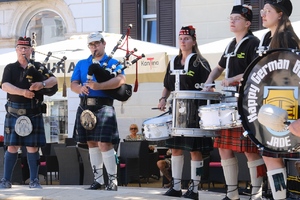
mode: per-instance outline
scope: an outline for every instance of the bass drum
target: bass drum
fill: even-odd
[[[300,78],[300,59],[299,52],[291,49],[275,49],[266,52],[257,58],[249,65],[244,74],[239,92],[238,109],[246,135],[257,145],[260,150],[271,152],[277,154],[295,153],[299,151],[300,138],[295,136],[289,130],[279,132],[272,130],[259,123],[258,118],[259,109],[265,104],[272,104],[288,111],[288,121],[292,122],[299,118],[299,108],[300,94],[299,90]]]

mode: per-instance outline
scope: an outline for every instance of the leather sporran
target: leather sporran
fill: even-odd
[[[17,118],[15,125],[15,131],[18,135],[23,137],[27,136],[32,132],[33,128],[30,118],[26,116],[21,116]]]
[[[81,113],[80,118],[80,122],[83,127],[87,130],[93,130],[95,127],[97,122],[97,118],[93,112],[89,110],[85,110]]]

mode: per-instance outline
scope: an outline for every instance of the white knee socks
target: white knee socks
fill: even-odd
[[[94,177],[95,181],[96,181],[101,184],[104,184],[103,171],[103,161],[102,154],[98,146],[93,148],[89,148],[89,152],[91,165],[94,173]]]
[[[251,195],[252,193],[251,199],[258,199],[262,197],[262,188],[263,178],[262,176],[258,177],[257,168],[259,166],[264,165],[264,163],[263,159],[260,159],[256,160],[247,162],[250,174],[251,183],[252,187],[252,190]]]
[[[199,174],[201,170],[201,169],[203,166],[203,161],[192,161],[191,159],[191,178],[193,181],[193,192],[196,193],[198,192],[198,186],[200,182],[201,178],[201,174]]]
[[[223,160],[221,160],[221,164],[223,168],[224,175],[227,187],[227,194],[228,198],[233,199],[239,199],[238,186],[238,161],[236,157],[234,157],[229,159]]]
[[[111,150],[104,152],[102,152],[103,160],[104,164],[106,168],[109,180],[113,181],[114,184],[117,185],[117,167],[115,151],[116,150],[112,149]]]
[[[274,200],[286,199],[286,190],[287,178],[286,169],[284,168],[280,168],[278,169],[272,170],[267,172],[268,177],[272,193]]]
[[[173,188],[174,190],[179,191],[181,188],[181,181],[183,166],[184,161],[184,157],[183,155],[179,156],[173,156],[172,154],[171,159],[171,161],[172,175],[174,183]]]

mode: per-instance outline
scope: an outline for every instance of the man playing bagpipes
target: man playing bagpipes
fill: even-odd
[[[46,140],[42,113],[46,113],[46,106],[43,102],[44,95],[53,95],[57,90],[57,80],[53,74],[43,75],[48,73],[48,69],[45,69],[40,72],[38,70],[42,64],[29,59],[33,51],[31,38],[27,37],[20,37],[17,42],[16,48],[17,58],[17,62],[9,64],[5,67],[2,79],[2,90],[7,92],[7,102],[5,106],[7,112],[4,124],[4,145],[8,146],[4,159],[4,176],[0,182],[0,188],[12,188],[11,175],[18,157],[18,149],[22,146],[26,146],[27,150],[27,158],[30,171],[30,179],[29,188],[42,188],[39,182],[38,176],[39,162],[40,155],[38,149],[46,144]],[[30,75],[29,71],[33,72]],[[34,80],[39,79],[38,82]],[[41,79],[40,77],[45,77]]]
[[[103,189],[117,191],[117,166],[116,153],[114,149],[114,144],[119,144],[119,135],[115,111],[113,105],[113,99],[104,91],[117,88],[124,84],[126,80],[123,71],[119,74],[104,82],[96,82],[96,75],[92,76],[88,75],[89,67],[99,61],[99,68],[104,66],[108,69],[112,68],[118,61],[114,59],[109,59],[105,51],[106,42],[102,34],[98,32],[94,32],[88,35],[88,44],[91,54],[87,59],[80,60],[75,67],[71,80],[71,90],[79,95],[80,99],[80,104],[77,110],[76,120],[74,130],[76,141],[82,143],[88,143],[91,164],[94,171],[94,181],[88,189]],[[108,176],[108,185],[104,187],[103,170],[103,164],[105,164]],[[118,65],[116,70],[123,67],[122,65]]]

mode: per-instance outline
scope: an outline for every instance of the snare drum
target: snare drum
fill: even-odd
[[[172,136],[200,137],[212,137],[216,136],[216,131],[202,130],[200,129],[199,122],[200,118],[198,114],[198,110],[199,106],[204,105],[209,105],[211,102],[211,100],[215,100],[219,102],[221,98],[221,94],[217,92],[212,92],[190,91],[172,91],[172,97],[173,101],[172,106],[173,121],[172,126]]]
[[[145,139],[149,141],[155,141],[164,140],[169,138],[171,133],[172,119],[172,115],[164,115],[157,117],[148,119],[144,121],[142,125],[143,129],[143,132],[145,136]]]
[[[241,122],[240,117],[237,111],[237,102],[235,103],[227,103],[213,104],[199,107],[200,124],[200,128],[206,130],[211,130],[226,129],[239,127],[241,126]]]
[[[267,52],[253,61],[245,71],[239,93],[238,108],[241,118],[243,126],[246,131],[244,135],[248,135],[253,142],[257,145],[260,150],[266,151],[272,155],[279,156],[284,157],[290,153],[298,152],[299,150],[300,138],[294,135],[287,130],[278,132],[268,128],[259,123],[258,118],[259,109],[265,104],[272,104],[288,111],[288,121],[291,122],[299,118],[299,108],[300,94],[299,90],[300,76],[300,59],[299,52],[289,49],[274,49]]]

